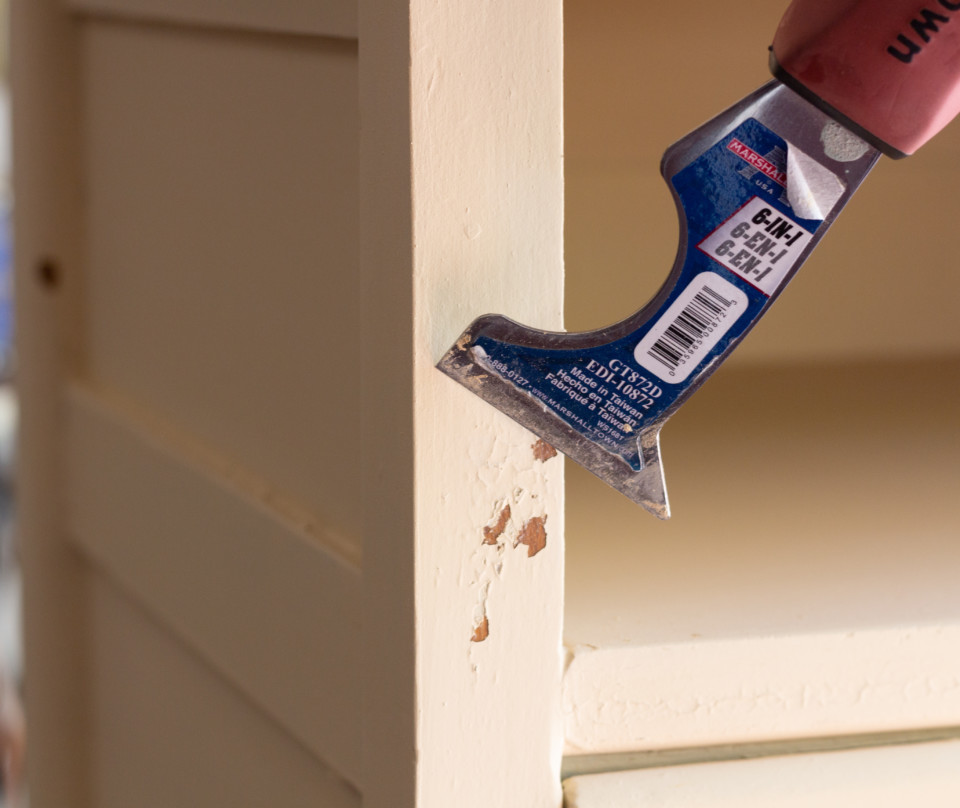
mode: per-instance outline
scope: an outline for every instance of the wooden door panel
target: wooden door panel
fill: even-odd
[[[94,569],[124,591],[182,643],[178,650],[204,661],[301,746],[356,784],[361,778],[359,660],[362,481],[350,401],[358,395],[359,373],[350,361],[349,328],[359,315],[356,176],[358,159],[357,43],[259,32],[223,32],[84,16],[79,25],[85,261],[72,303],[76,367],[63,399],[66,533],[94,563]],[[96,611],[91,628],[101,631]]]
[[[357,783],[360,775],[360,693],[355,673],[360,661],[360,569],[324,545],[322,533],[271,500],[271,491],[251,476],[224,468],[178,433],[103,397],[74,386],[65,404],[67,517],[71,536],[96,564],[203,658],[317,755]]]
[[[354,353],[360,310],[357,207],[358,120],[356,43],[312,38],[208,32],[87,20],[82,27],[86,259],[80,299],[80,346],[83,375],[141,402],[261,477],[359,550],[361,510],[367,492],[359,458],[359,369]]]
[[[92,804],[100,808],[167,808],[171,806],[283,806],[287,808],[359,808],[358,792],[315,757],[174,639],[168,631],[102,579],[95,576],[90,589],[92,635],[89,640],[92,690],[89,701],[91,717],[87,742],[93,763],[90,770]]]

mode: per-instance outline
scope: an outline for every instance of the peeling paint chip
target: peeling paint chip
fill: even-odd
[[[528,549],[528,557],[532,557],[545,548],[547,539],[545,528],[546,516],[541,517],[534,517],[530,519],[524,524],[519,536],[518,544],[526,545]]]
[[[496,545],[506,528],[511,516],[511,509],[508,503],[502,509],[495,523],[492,525],[484,527],[483,532],[484,539],[482,544],[489,545]]]
[[[489,622],[487,617],[485,616],[480,624],[475,627],[471,638],[471,642],[479,643],[485,641],[489,635]]]
[[[542,439],[538,439],[532,446],[534,459],[543,462],[557,456],[557,450],[552,446]]]

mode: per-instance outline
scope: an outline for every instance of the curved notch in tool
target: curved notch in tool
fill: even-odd
[[[675,198],[680,216],[680,244],[673,270],[653,299],[625,321],[597,330],[577,333],[547,332],[529,328],[494,314],[477,319],[440,361],[437,367],[660,518],[670,516],[659,446],[661,426],[716,369],[766,311],[815,246],[879,157],[873,147],[837,151],[834,121],[776,81],[772,82],[667,149],[661,170]]]

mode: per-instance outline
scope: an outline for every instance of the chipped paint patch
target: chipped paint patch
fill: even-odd
[[[538,439],[532,446],[534,459],[541,462],[544,462],[557,456],[558,452],[554,447],[542,439]]]
[[[483,528],[483,545],[497,545],[507,526],[511,517],[511,508],[508,502],[501,510],[494,523]]]
[[[545,527],[546,516],[540,516],[532,518],[525,522],[520,532],[517,543],[527,546],[528,550],[528,558],[536,555],[546,547],[547,537]]]
[[[465,615],[460,631],[470,648],[467,658],[470,665],[482,667],[480,663],[487,656],[492,619],[495,629],[504,618],[498,616],[506,601],[518,596],[521,581],[530,573],[520,570],[526,562],[546,548],[545,509],[548,504],[540,496],[546,481],[556,474],[562,474],[564,465],[546,462],[559,454],[550,444],[526,433],[520,442],[511,442],[498,431],[471,445],[469,455],[475,465],[474,494],[476,507],[483,520],[465,537],[473,549],[460,565],[458,585],[469,589],[473,595],[472,616]],[[502,632],[494,630],[493,645],[503,640]]]
[[[486,573],[477,593],[477,600],[473,611],[471,643],[480,643],[485,641],[489,635],[489,622],[487,606],[491,582],[491,577]],[[489,565],[485,564],[483,569],[487,570]]]
[[[481,622],[474,627],[473,634],[471,638],[471,642],[477,643],[485,641],[489,635],[489,620],[485,615]]]

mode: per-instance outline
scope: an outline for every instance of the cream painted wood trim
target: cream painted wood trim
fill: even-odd
[[[69,7],[76,12],[89,15],[112,16],[138,21],[181,25],[243,29],[270,32],[348,38],[357,38],[357,0],[312,0],[306,3],[295,0],[68,0]]]
[[[63,513],[59,506],[62,430],[58,413],[62,378],[71,361],[74,332],[72,325],[73,303],[80,267],[80,197],[77,84],[80,73],[74,28],[60,0],[12,0],[10,40],[16,42],[11,63],[15,193],[17,212],[14,222],[18,366],[17,385],[21,408],[18,442],[17,483],[18,532],[24,576],[25,663],[31,679],[26,698],[30,725],[30,801],[34,806],[90,806],[86,777],[89,762],[85,742],[84,565],[65,539]]]
[[[564,688],[567,748],[571,754],[677,748],[912,729],[960,724],[960,683],[952,656],[960,640],[960,625],[899,627],[862,631],[636,647],[577,650],[567,671]]]
[[[74,384],[65,399],[67,517],[79,546],[99,566],[173,630],[202,657],[325,762],[355,784],[360,780],[360,695],[356,674],[360,658],[360,571],[319,541],[317,527],[297,523],[273,505],[269,489],[254,494],[244,479],[232,479],[223,468],[203,461],[186,439],[120,401]]]
[[[436,371],[434,365],[472,318],[495,310],[544,329],[562,326],[562,25],[560,0],[525,0],[503,3],[362,0],[360,17],[361,147],[361,264],[365,279],[366,461],[378,507],[371,508],[364,537],[364,577],[369,678],[365,708],[367,767],[365,802],[371,808],[558,808],[561,737],[560,703],[563,534],[562,459],[536,460],[534,437]],[[546,546],[521,542],[545,529]]]
[[[537,460],[533,436],[435,370],[434,364],[472,318],[493,310],[542,328],[562,327],[562,31],[560,2],[529,0],[478,8],[474,2],[412,2],[412,97],[414,244],[414,360],[417,503],[416,615],[420,647],[418,681],[421,761],[418,806],[486,805],[547,808],[559,803],[559,699],[563,553],[563,459]],[[539,531],[545,547],[533,540]]]
[[[809,808],[848,808],[853,805],[874,808],[898,808],[905,805],[922,805],[926,808],[952,808],[960,802],[960,740],[943,742],[751,760],[701,764],[582,776],[565,781],[567,808],[634,808],[648,805],[660,808]]]
[[[563,780],[588,775],[716,762],[737,761],[805,754],[819,754],[870,748],[960,740],[960,726],[928,729],[809,738],[787,738],[764,742],[720,744],[704,746],[603,754],[565,756],[562,772]]]
[[[412,342],[413,321],[410,120],[410,11],[408,3],[385,0],[360,0],[359,98],[360,106],[360,262],[363,314],[358,340],[362,365],[362,449],[372,506],[364,513],[363,634],[363,760],[365,772],[364,808],[415,808],[418,758],[417,641],[413,608],[415,584],[414,509]]]

